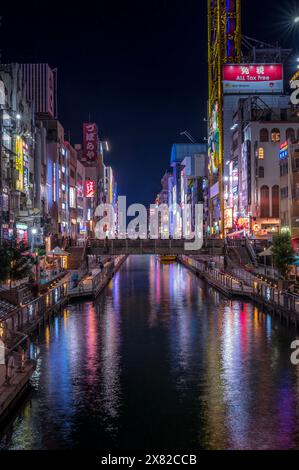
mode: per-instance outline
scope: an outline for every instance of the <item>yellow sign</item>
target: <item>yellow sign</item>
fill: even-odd
[[[233,228],[233,210],[232,208],[229,208],[225,209],[225,215],[224,213],[225,221],[225,227],[226,229]]]
[[[16,189],[20,191],[23,191],[23,169],[24,165],[23,158],[23,142],[20,136],[17,136],[16,141],[16,169],[19,173],[18,178],[16,182]]]
[[[296,71],[290,80],[290,82],[292,82],[298,79],[299,77],[299,70],[297,71]]]

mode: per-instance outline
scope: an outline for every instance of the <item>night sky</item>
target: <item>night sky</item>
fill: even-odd
[[[171,143],[184,141],[179,132],[186,129],[200,142],[206,135],[205,125],[207,94],[206,0],[131,0],[119,2],[113,0],[80,2],[80,7],[68,2],[24,2],[27,11],[21,11],[14,7],[2,9],[2,24],[0,35],[3,62],[47,62],[58,69],[59,85],[58,117],[64,126],[67,136],[70,131],[72,144],[81,142],[82,122],[87,120],[90,112],[91,119],[98,123],[101,138],[109,140],[111,151],[105,158],[106,162],[114,167],[119,185],[119,193],[127,195],[129,202],[151,203],[160,188],[160,179],[168,167]],[[288,34],[287,25],[295,11],[295,3],[287,0],[242,0],[242,33],[274,44],[278,38],[285,47],[296,47],[295,33]]]

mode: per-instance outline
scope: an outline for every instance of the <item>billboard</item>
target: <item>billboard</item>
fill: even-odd
[[[227,64],[223,66],[223,90],[224,94],[237,94],[242,93],[246,94],[257,93],[283,93],[283,68],[282,64]]]
[[[96,162],[98,154],[98,131],[96,123],[83,123],[83,160],[88,163],[92,164]]]
[[[208,144],[208,151],[210,170],[214,175],[218,173],[220,162],[219,134],[219,105],[217,101],[213,106],[212,113],[210,120],[210,124]]]
[[[224,214],[225,222],[224,220],[224,225],[226,229],[230,229],[233,228],[233,209],[231,208],[226,208]]]
[[[95,182],[92,180],[88,180],[86,181],[85,192],[85,196],[88,198],[94,197],[95,195]]]
[[[17,135],[16,140],[16,152],[15,167],[18,172],[18,178],[16,181],[16,189],[20,191],[23,191],[23,177],[24,169],[23,148],[23,141],[21,137]]]

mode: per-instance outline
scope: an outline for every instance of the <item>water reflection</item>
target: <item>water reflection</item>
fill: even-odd
[[[9,426],[4,430],[0,442],[0,449],[91,448],[173,448],[240,449],[299,448],[299,420],[297,411],[299,402],[299,370],[290,363],[290,343],[297,336],[249,304],[224,299],[221,295],[205,285],[182,266],[175,264],[163,265],[154,257],[131,256],[97,301],[68,306],[63,312],[52,319],[41,334],[32,341],[30,351],[31,357],[38,357],[37,371],[32,381],[33,391]]]

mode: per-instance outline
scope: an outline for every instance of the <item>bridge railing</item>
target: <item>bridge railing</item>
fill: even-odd
[[[185,243],[192,243],[192,240],[182,239],[153,239],[147,238],[143,239],[137,238],[139,239],[117,239],[91,239],[89,243],[90,243],[91,252],[97,250],[104,254],[132,253],[165,254],[182,254],[186,251],[185,247]],[[224,241],[219,239],[206,239],[201,250],[194,250],[195,253],[207,249],[218,250],[222,250],[224,246]],[[192,253],[192,249],[187,251]]]

